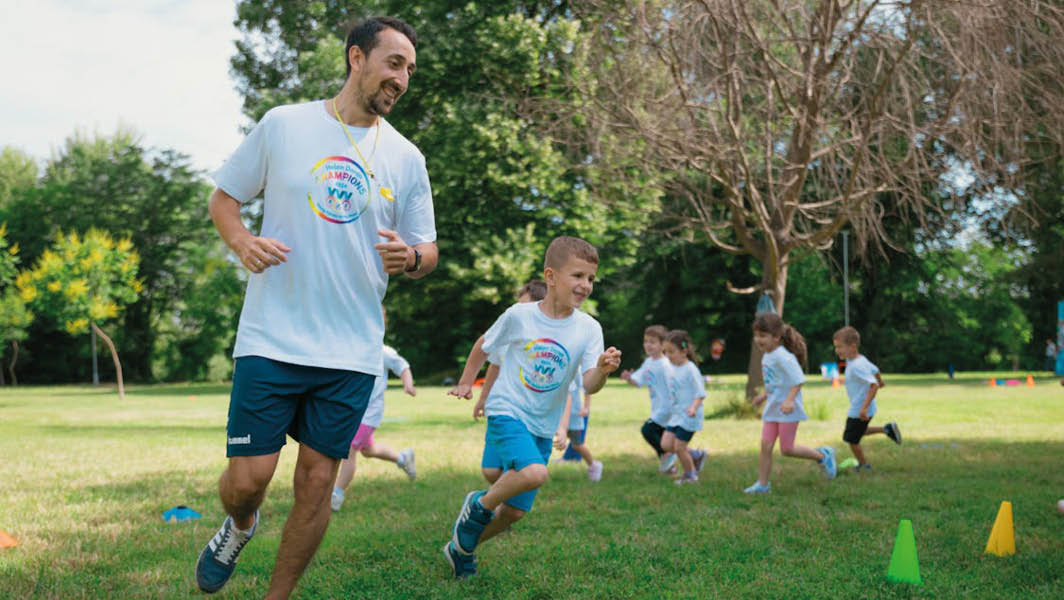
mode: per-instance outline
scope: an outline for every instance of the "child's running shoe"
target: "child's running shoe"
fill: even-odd
[[[259,521],[259,515],[256,511],[254,523],[249,531],[241,531],[236,528],[232,518],[227,516],[220,529],[208,543],[202,552],[196,564],[195,573],[197,584],[201,590],[207,593],[214,593],[221,589],[227,582],[234,571],[238,556],[245,545],[253,536]]]
[[[817,449],[824,454],[824,458],[819,461],[819,464],[824,468],[826,479],[834,479],[837,474],[837,467],[835,458],[835,451],[832,447],[822,446]]]
[[[415,454],[413,448],[406,448],[401,450],[398,455],[397,466],[407,474],[408,478],[413,482],[416,478]]]
[[[603,468],[603,464],[599,461],[593,461],[591,465],[589,465],[588,470],[588,474],[589,480],[593,482],[597,482],[601,480]]]
[[[866,463],[855,467],[855,472],[860,473],[864,472],[871,473],[873,470],[871,464]]]
[[[898,445],[902,445],[902,438],[899,426],[896,422],[889,422],[884,427],[884,433]]]
[[[455,579],[462,579],[477,575],[475,554],[462,554],[456,550],[452,541],[448,541],[443,548],[444,554],[452,569]]]
[[[701,473],[704,466],[705,460],[707,453],[705,450],[699,449],[691,452],[695,470],[696,473]]]
[[[480,536],[493,516],[493,512],[482,506],[479,500],[485,494],[487,490],[472,491],[466,496],[453,528],[452,542],[456,551],[462,554],[470,555],[474,552]]]
[[[698,483],[699,479],[696,472],[693,474],[686,474],[680,478],[674,480],[674,484],[679,485],[694,484]]]
[[[762,484],[759,480],[754,482],[754,484],[745,489],[743,493],[750,494],[768,494],[771,490],[771,483]]]
[[[662,456],[659,460],[659,473],[667,473],[676,466],[677,458],[676,453],[669,453]]]
[[[330,504],[332,511],[339,511],[341,508],[345,498],[344,490],[337,487],[333,490],[330,501]]]

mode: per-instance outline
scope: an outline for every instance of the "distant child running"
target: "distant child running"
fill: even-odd
[[[399,376],[405,393],[415,397],[416,392],[409,363],[389,346],[383,345],[383,357],[384,375],[376,377],[371,397],[360,425],[351,443],[349,454],[341,463],[330,502],[333,511],[339,511],[344,501],[345,493],[355,473],[357,456],[360,451],[365,458],[374,458],[395,463],[412,481],[416,478],[415,455],[413,448],[406,448],[397,453],[389,447],[374,441],[374,432],[379,427],[383,417],[385,392],[387,388],[387,371],[389,370]]]
[[[648,387],[650,399],[650,416],[642,426],[641,431],[644,439],[655,451],[659,460],[659,472],[666,473],[675,469],[676,454],[663,449],[661,443],[662,438],[671,417],[671,399],[666,380],[667,374],[671,367],[670,361],[663,353],[663,346],[667,332],[663,325],[651,325],[644,330],[643,347],[647,356],[640,367],[635,371],[629,370],[623,371],[620,378],[637,387]]]
[[[675,483],[679,485],[698,482],[698,473],[703,469],[706,454],[704,450],[689,450],[689,443],[696,432],[702,430],[704,418],[705,381],[695,362],[696,356],[694,346],[687,332],[683,330],[672,330],[666,336],[662,349],[673,367],[667,371],[667,382],[671,400],[671,412],[668,426],[661,441],[662,449],[676,453],[684,474]]]
[[[780,441],[781,452],[784,456],[814,460],[823,467],[827,478],[832,479],[836,474],[835,449],[825,446],[814,449],[794,444],[799,422],[808,418],[803,409],[801,387],[805,380],[801,364],[805,364],[807,356],[805,340],[796,330],[774,313],[760,313],[755,318],[753,326],[755,344],[762,353],[762,372],[766,391],[753,399],[754,406],[767,402],[762,413],[763,426],[762,430],[758,480],[743,491],[749,494],[769,493],[773,450],[777,436]]]
[[[870,421],[877,412],[876,398],[877,391],[884,385],[878,368],[859,352],[860,334],[855,328],[848,326],[836,331],[833,337],[834,349],[840,358],[846,360],[845,377],[845,386],[850,402],[843,438],[850,446],[852,453],[858,461],[857,472],[871,469],[860,443],[864,435],[882,433],[899,445],[902,441],[900,430],[896,422],[891,422],[881,427],[870,427]]]
[[[582,377],[574,377],[569,387],[570,403],[569,424],[567,434],[572,448],[587,465],[589,481],[596,482],[601,480],[604,465],[599,461],[595,460],[586,443],[585,438],[587,419],[590,413],[591,394],[583,394]]]
[[[581,375],[586,392],[597,393],[620,363],[620,351],[612,347],[603,351],[602,328],[594,318],[578,309],[591,292],[599,261],[596,249],[586,241],[571,236],[553,239],[545,254],[544,277],[548,287],[547,297],[538,303],[515,304],[500,316],[471,351],[461,378],[450,394],[470,399],[473,380],[490,354],[502,357],[500,376],[486,400],[487,443],[502,462],[503,473],[488,490],[468,492],[452,530],[451,540],[442,548],[456,579],[476,575],[475,549],[530,511],[538,489],[547,481],[552,438],[557,449],[563,449],[568,427],[568,391],[571,380]],[[506,521],[494,517],[503,513],[510,513]]]

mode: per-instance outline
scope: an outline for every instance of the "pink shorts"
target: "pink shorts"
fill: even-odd
[[[354,450],[361,450],[373,445],[373,434],[376,428],[362,424],[361,423],[351,443],[351,448]]]
[[[780,449],[787,451],[793,449],[799,422],[784,422],[764,421],[761,436],[762,441],[775,442],[778,436],[780,443]]]

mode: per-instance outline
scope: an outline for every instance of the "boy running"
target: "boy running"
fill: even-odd
[[[848,326],[837,331],[833,337],[833,345],[838,356],[847,361],[845,372],[845,386],[850,402],[843,438],[849,445],[859,464],[856,468],[858,472],[871,470],[860,443],[864,435],[882,433],[899,445],[902,440],[900,430],[896,422],[891,422],[881,427],[870,427],[869,423],[876,413],[877,409],[875,398],[878,390],[884,386],[879,369],[864,356],[859,353],[860,335],[855,328]]]

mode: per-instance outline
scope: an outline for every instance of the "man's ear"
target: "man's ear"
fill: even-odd
[[[365,56],[362,52],[361,48],[357,45],[353,45],[348,51],[348,58],[351,68],[352,73],[361,71]]]

